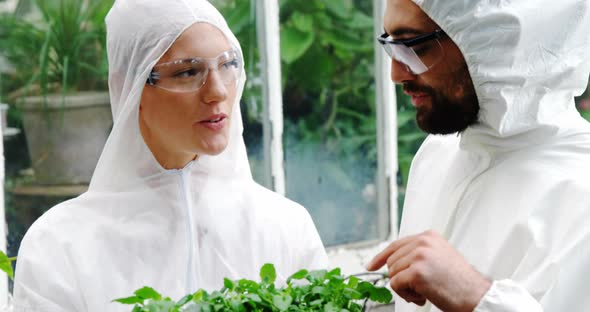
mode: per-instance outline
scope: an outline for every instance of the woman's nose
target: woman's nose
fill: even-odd
[[[391,78],[394,83],[402,83],[406,81],[414,80],[417,76],[415,74],[411,72],[407,65],[404,64],[392,58],[391,65]]]
[[[227,89],[218,72],[211,69],[208,73],[206,80],[200,91],[201,94],[205,103],[216,103],[224,101],[227,97]]]

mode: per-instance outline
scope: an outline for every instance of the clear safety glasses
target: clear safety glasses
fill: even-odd
[[[408,71],[416,75],[422,74],[441,61],[444,56],[444,50],[440,42],[440,38],[446,34],[439,28],[433,32],[407,39],[393,39],[386,33],[380,35],[377,39],[382,45],[385,50],[391,58],[407,66]]]
[[[196,91],[204,85],[211,71],[216,71],[225,85],[230,85],[236,83],[241,71],[241,60],[238,52],[234,50],[228,50],[213,58],[202,58],[198,57],[157,64],[152,70],[147,80],[147,84],[170,91],[177,92],[192,92]]]

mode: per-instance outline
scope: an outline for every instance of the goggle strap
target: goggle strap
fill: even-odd
[[[434,39],[439,39],[445,34],[443,30],[438,29],[433,32],[421,35],[413,38],[407,39],[398,39],[386,40],[389,36],[387,33],[383,33],[377,40],[382,44],[392,44],[403,45],[409,47],[428,41]]]
[[[155,80],[159,80],[160,78],[160,74],[152,70],[149,75],[147,79],[147,84],[151,85],[155,85]]]

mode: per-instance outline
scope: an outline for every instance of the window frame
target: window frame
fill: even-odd
[[[388,242],[396,238],[398,233],[397,180],[397,105],[394,85],[390,78],[391,61],[378,41],[374,39],[377,122],[377,136],[378,164],[377,168],[378,234],[379,239],[367,241],[348,243],[327,248],[332,267],[342,267],[344,273],[353,273],[364,271],[364,263]],[[257,19],[257,38],[260,56],[263,90],[263,129],[264,138],[263,151],[264,155],[266,184],[279,193],[285,196],[285,172],[282,141],[283,123],[280,52],[279,11],[278,0],[263,0],[256,3],[257,17],[264,17]],[[386,0],[373,0],[374,36],[366,40],[376,38],[382,31]]]

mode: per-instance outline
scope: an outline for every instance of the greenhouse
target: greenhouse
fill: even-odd
[[[590,302],[582,293],[590,254],[590,210],[585,196],[590,193],[590,4],[587,0],[539,1],[522,4],[501,1],[359,0],[0,0],[0,100],[4,161],[0,169],[4,185],[1,201],[0,269],[8,275],[0,278],[0,311],[479,311],[585,311]]]

